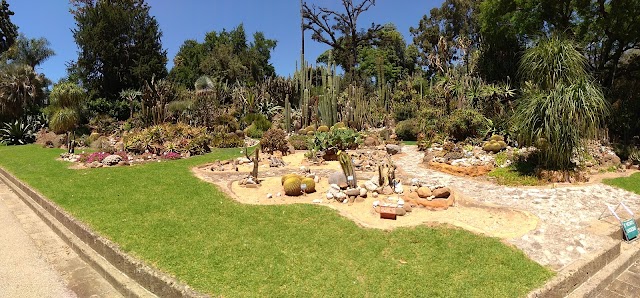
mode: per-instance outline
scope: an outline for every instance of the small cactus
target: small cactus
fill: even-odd
[[[503,142],[505,141],[500,141],[490,140],[492,141],[485,142],[485,144],[483,146],[483,150],[490,152],[496,153],[506,148],[506,143]]]
[[[313,131],[308,131],[307,130],[306,135],[311,136],[312,136],[316,133]]]
[[[504,137],[500,135],[492,135],[490,139],[490,141],[503,142],[504,142]]]
[[[329,132],[329,130],[330,130],[328,126],[324,125],[320,126],[319,126],[317,130],[319,132]]]
[[[343,128],[345,128],[345,124],[343,122],[339,122],[335,124],[334,127],[338,129]]]
[[[301,180],[301,184],[305,184],[307,189],[303,190],[307,193],[312,193],[316,191],[315,186],[315,182],[313,178],[305,178]]]
[[[304,129],[308,132],[315,132],[316,130],[316,129],[315,125],[310,125]]]
[[[303,129],[301,129],[297,132],[301,135],[305,135],[307,134],[307,130]]]
[[[287,196],[298,196],[302,194],[301,185],[301,180],[297,177],[291,177],[285,181],[283,185],[284,191]]]

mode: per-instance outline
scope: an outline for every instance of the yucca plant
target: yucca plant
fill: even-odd
[[[35,133],[31,125],[21,120],[16,120],[16,121],[4,124],[0,131],[0,142],[4,143],[8,145],[22,145],[32,143],[35,141]]]
[[[599,87],[585,70],[587,60],[577,49],[572,41],[555,37],[539,40],[537,45],[527,50],[520,63],[520,74],[525,81],[524,93],[517,105],[517,111],[512,120],[521,141],[528,145],[538,144],[541,150],[541,158],[542,166],[551,169],[569,170],[572,166],[571,158],[574,152],[585,140],[595,137],[604,123],[604,119],[608,111],[608,106]]]
[[[79,110],[82,103],[86,98],[85,91],[76,84],[69,82],[64,82],[54,86],[50,96],[51,104],[49,108],[49,128],[56,133],[66,133],[68,142],[68,149],[71,154],[73,151],[73,144],[71,136],[79,124],[80,116]]]

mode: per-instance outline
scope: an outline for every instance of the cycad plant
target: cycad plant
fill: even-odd
[[[76,84],[69,82],[65,82],[55,85],[50,95],[49,120],[49,128],[56,133],[66,133],[68,142],[68,149],[71,154],[73,151],[73,146],[70,136],[78,126],[80,119],[80,109],[82,104],[86,98],[85,91]]]
[[[575,150],[579,148],[586,139],[596,137],[599,130],[603,125],[605,116],[608,112],[608,107],[601,90],[585,69],[587,60],[577,49],[572,41],[556,37],[540,39],[537,45],[527,50],[520,63],[519,72],[525,83],[522,98],[518,101],[517,110],[512,120],[521,141],[528,145],[537,145],[541,151],[541,163],[546,169],[568,170],[572,168],[571,158]]]

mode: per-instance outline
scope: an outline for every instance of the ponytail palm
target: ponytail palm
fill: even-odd
[[[50,95],[51,104],[49,108],[49,117],[50,119],[49,128],[57,133],[67,133],[67,136],[76,129],[80,121],[80,108],[86,98],[85,91],[75,83],[66,82],[55,85]],[[73,151],[71,143],[69,141],[69,152]]]
[[[523,97],[518,101],[517,112],[512,119],[521,139],[525,145],[539,145],[542,155],[542,165],[547,168],[567,170],[572,167],[571,159],[575,150],[581,146],[586,139],[596,137],[599,130],[603,126],[604,118],[608,112],[608,107],[603,94],[599,87],[588,74],[585,69],[586,59],[575,47],[571,41],[554,37],[547,39],[541,40],[536,46],[526,51],[521,61],[519,72],[526,82],[526,86]]]

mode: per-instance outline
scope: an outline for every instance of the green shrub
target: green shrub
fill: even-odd
[[[0,141],[9,145],[22,145],[31,143],[35,142],[36,136],[35,132],[30,124],[25,121],[21,120],[17,120],[10,123],[4,123],[0,130]]]
[[[356,149],[362,141],[361,134],[351,129],[341,128],[343,129],[335,129],[328,132],[317,132],[313,134],[313,138],[311,142],[310,149],[317,151],[323,151],[332,148],[339,150]]]
[[[217,148],[236,148],[244,146],[244,139],[239,136],[235,133],[213,133],[211,145]]]
[[[177,124],[165,124],[153,126],[142,130],[131,132],[124,137],[123,140],[125,150],[136,153],[143,153],[146,151],[160,155],[166,151],[181,153],[189,153],[193,155],[203,154],[209,152],[212,139],[210,135],[208,135],[205,127],[194,127],[184,124],[179,123]]]
[[[286,133],[281,129],[275,128],[271,128],[265,132],[263,136],[260,141],[262,151],[268,153],[272,153],[276,151],[279,151],[285,154],[288,152],[288,143],[286,139]]]
[[[266,131],[271,128],[272,124],[267,118],[266,116],[261,114],[255,113],[250,113],[252,114],[247,114],[244,119],[244,122],[248,125],[254,125],[256,129],[257,129],[263,132]]]
[[[474,138],[479,137],[482,131],[488,129],[488,120],[478,111],[474,109],[457,109],[446,119],[445,130],[448,135],[459,141],[465,140],[468,138]]]
[[[397,136],[400,140],[409,141],[416,141],[419,133],[418,122],[416,119],[410,119],[408,120],[401,121],[396,124],[395,132]]]
[[[307,150],[309,147],[309,142],[310,142],[312,138],[308,136],[304,135],[291,135],[288,140],[295,150]]]
[[[259,129],[253,124],[252,123],[245,131],[245,133],[248,137],[258,139],[262,138],[264,131],[263,131]]]

